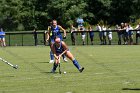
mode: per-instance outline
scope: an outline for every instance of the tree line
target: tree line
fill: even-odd
[[[122,22],[134,22],[140,18],[140,0],[0,0],[0,25],[8,31],[19,30],[30,30],[34,28],[32,27],[36,27],[39,29],[47,29],[47,27],[52,19],[54,19],[58,20],[58,23],[66,28],[71,24],[75,24],[77,18],[81,17],[82,18],[83,18],[86,23],[91,24],[93,25],[98,23],[101,21],[109,25],[114,24],[118,24]]]

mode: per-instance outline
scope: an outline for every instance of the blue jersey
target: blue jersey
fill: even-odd
[[[4,38],[5,36],[5,32],[0,32],[0,38]]]
[[[54,46],[56,53],[57,53],[61,54],[64,50],[63,45],[62,47],[62,42],[60,42],[60,47],[57,47],[55,44]]]
[[[50,37],[51,43],[54,43],[54,39],[56,36],[60,38],[62,41],[63,39],[60,31],[60,27],[59,29],[58,25],[54,28],[55,27],[51,26],[51,33]]]
[[[52,36],[51,37],[61,36],[60,29],[58,26],[58,24],[55,28],[52,26],[51,25],[51,30]]]

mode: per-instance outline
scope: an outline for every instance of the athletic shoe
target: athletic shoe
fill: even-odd
[[[50,63],[54,63],[54,60],[50,60],[49,64]]]
[[[84,70],[84,67],[83,67],[79,69],[80,73]]]
[[[64,62],[68,62],[68,61],[65,57],[64,60],[63,58]]]
[[[52,68],[51,73],[55,73],[55,69],[54,71]]]

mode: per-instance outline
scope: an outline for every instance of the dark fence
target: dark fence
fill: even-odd
[[[37,45],[47,45],[45,41],[45,31],[37,31],[37,39],[34,38],[34,32],[32,31],[27,31],[25,32],[6,32],[6,40],[7,46],[34,46],[35,44],[35,40],[37,40]],[[112,37],[111,44],[113,45],[117,45],[118,43],[118,31],[116,30],[108,30],[106,31],[101,31],[104,32],[112,32]],[[81,33],[83,32],[77,31],[73,32],[75,33],[75,45],[81,45],[83,44],[82,39]],[[93,45],[100,45],[101,43],[99,36],[99,31],[93,31],[94,33],[93,41]],[[85,45],[91,45],[90,37],[89,32],[91,31],[84,31],[85,33]],[[72,45],[71,37],[72,33],[68,32],[67,33],[67,38],[63,40],[69,45]],[[136,32],[139,30],[130,30],[134,32],[133,37],[133,44],[136,44]],[[106,37],[107,44],[109,44],[108,38],[106,35],[105,39]],[[123,45],[124,42],[123,39],[123,35],[121,39]],[[63,33],[62,34],[63,36]]]

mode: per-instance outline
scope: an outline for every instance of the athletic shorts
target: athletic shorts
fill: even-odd
[[[59,52],[56,51],[57,56],[63,53],[65,51]],[[69,48],[68,51],[70,51]]]
[[[85,40],[85,36],[87,35],[82,35],[82,40]]]
[[[1,39],[5,38],[5,36],[0,36],[0,40]]]
[[[109,40],[112,40],[112,34],[109,34],[108,37]]]

